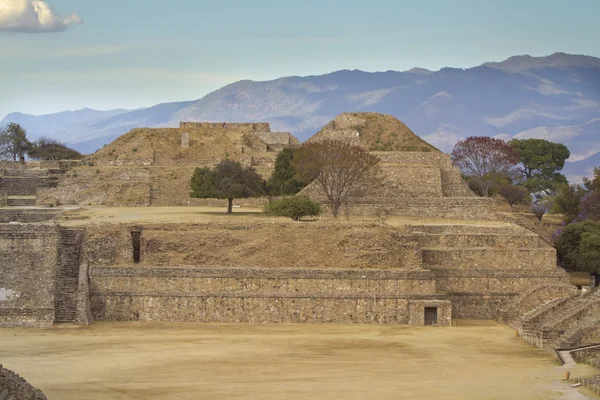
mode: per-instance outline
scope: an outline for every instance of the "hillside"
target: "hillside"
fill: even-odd
[[[52,125],[47,124],[49,116],[31,117],[21,120],[25,128],[38,135],[40,127],[53,126],[43,131],[69,143],[72,147],[88,154],[132,129],[142,127],[177,127],[180,121],[248,122],[259,121],[270,122],[273,130],[291,132],[301,140],[305,140],[342,112],[374,112],[392,115],[407,124],[413,132],[442,151],[449,152],[457,141],[473,135],[500,136],[507,139],[528,131],[543,128],[563,130],[558,140],[569,146],[576,146],[575,142],[564,139],[575,135],[580,127],[600,117],[600,58],[558,53],[546,57],[516,56],[501,62],[494,62],[467,69],[448,68],[432,71],[416,68],[406,71],[367,72],[355,70],[344,70],[322,75],[301,77],[295,76],[260,82],[245,80],[230,84],[197,100],[162,104],[146,109],[127,112],[115,111],[116,115],[107,116],[97,115],[86,121],[65,119]],[[590,134],[584,145],[594,147],[599,139]],[[51,118],[64,117],[59,113]],[[575,148],[574,154],[583,153]]]
[[[574,162],[583,160],[599,152],[600,152],[600,118],[596,118],[584,124],[573,126],[545,126],[536,128],[522,132],[514,136],[515,138],[522,139],[536,138],[565,144],[571,152],[570,160]]]
[[[308,140],[308,142],[330,139],[339,140],[350,140],[370,151],[438,151],[434,147],[421,139],[403,123],[394,117],[377,113],[368,113],[343,113],[330,122],[322,129]]]
[[[600,167],[600,152],[599,152],[587,158],[580,161],[574,162],[566,162],[563,171],[564,174],[569,177],[571,181],[578,183],[582,183],[583,177],[590,178],[593,176],[593,171],[595,167]]]

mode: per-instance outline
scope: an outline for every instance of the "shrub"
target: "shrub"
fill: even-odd
[[[537,217],[540,222],[545,214],[549,211],[550,207],[548,202],[540,201],[539,201],[531,205],[533,214]]]
[[[499,194],[503,196],[508,202],[512,206],[516,204],[528,204],[531,200],[528,190],[526,188],[518,186],[507,185],[503,186],[499,189]]]
[[[295,221],[299,221],[302,217],[309,216],[316,216],[321,214],[322,210],[321,204],[312,200],[307,195],[298,195],[285,197],[280,199],[271,201],[265,205],[264,210],[265,214],[269,216],[281,216],[290,218]]]

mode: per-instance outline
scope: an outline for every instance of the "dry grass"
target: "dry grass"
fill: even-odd
[[[385,225],[393,227],[401,227],[408,224],[425,224],[489,226],[508,227],[513,225],[502,221],[449,219],[443,218],[425,218],[402,216],[390,216],[384,219],[380,219],[375,216],[361,216],[341,217],[337,219],[327,216],[309,218],[305,221],[295,222],[287,218],[280,218],[266,217],[260,207],[246,207],[234,208],[232,215],[226,215],[226,203],[224,199],[222,207],[190,206],[164,207],[120,207],[82,206],[65,212],[64,216],[63,225],[72,226],[79,226],[100,223],[116,224],[125,223],[201,223],[240,224],[245,225],[253,223],[292,224],[306,224],[323,223],[335,225]]]
[[[278,399],[345,399],[493,400],[506,399],[541,400],[587,398],[561,381],[564,371],[548,353],[529,346],[513,335],[511,330],[492,322],[479,322],[452,328],[422,328],[401,326],[349,325],[251,325],[116,323],[99,323],[86,327],[57,326],[48,330],[0,330],[0,359],[5,366],[15,370],[34,385],[44,391],[50,400],[115,400]],[[589,367],[579,366],[571,372],[573,377],[587,376],[593,372]]]
[[[259,157],[275,157],[274,153],[266,153],[257,141],[249,141],[242,131],[231,129],[207,128],[194,129],[162,128],[155,129],[139,128],[124,134],[92,156],[93,161],[97,163],[143,160],[154,160],[156,165],[184,165],[201,166],[215,164],[227,156],[235,160],[249,159],[250,156]],[[190,147],[186,149],[181,149],[181,135],[184,131],[190,134]]]
[[[425,152],[438,151],[437,149],[420,138],[403,123],[393,116],[376,113],[366,112],[359,113],[344,113],[337,117],[311,138],[311,140],[319,140],[320,137],[334,139],[336,135],[336,130],[345,131],[352,129],[358,131],[360,134],[359,140],[361,145],[369,151],[421,151]]]

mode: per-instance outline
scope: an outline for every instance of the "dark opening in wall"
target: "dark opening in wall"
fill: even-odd
[[[132,242],[133,252],[133,262],[136,264],[140,262],[140,251],[141,235],[141,231],[131,231]]]
[[[437,326],[438,318],[438,308],[436,307],[425,307],[424,312],[424,318],[425,324],[426,326],[431,325]]]

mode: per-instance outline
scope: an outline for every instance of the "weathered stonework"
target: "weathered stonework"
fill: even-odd
[[[12,371],[9,370],[0,365],[0,399],[15,400],[47,400],[46,396],[39,390],[35,388],[24,379]]]
[[[85,303],[79,305],[77,296],[79,291],[80,269],[82,261],[80,250],[83,245],[83,231],[67,231],[56,225],[28,224],[0,224],[0,327],[47,327],[56,322],[72,322],[76,320],[77,308],[85,308]],[[75,240],[69,240],[69,232],[77,232]],[[81,279],[87,280],[87,275]],[[86,301],[82,298],[79,302]]]

